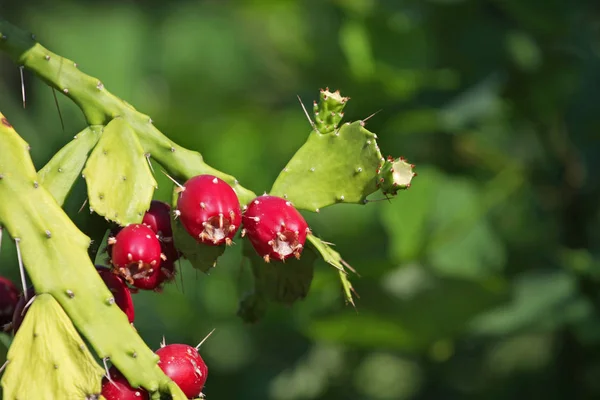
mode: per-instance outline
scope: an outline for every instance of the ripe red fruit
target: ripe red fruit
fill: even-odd
[[[116,303],[119,307],[127,316],[131,324],[134,321],[135,313],[131,294],[128,287],[121,277],[112,272],[109,268],[102,266],[96,266],[96,269],[106,285],[113,294]]]
[[[256,197],[249,205],[243,216],[244,226],[242,236],[247,235],[257,253],[268,262],[273,259],[282,261],[293,256],[300,258],[307,235],[310,231],[308,225],[303,217],[293,206],[291,202],[279,197],[267,195]]]
[[[150,275],[156,270],[160,268],[160,262],[166,257],[161,252],[160,242],[153,230],[142,224],[131,224],[121,229],[117,235],[113,238],[109,239],[109,245],[111,245],[111,262],[119,274],[125,278],[129,284],[133,284],[134,280],[146,277]]]
[[[222,180],[212,175],[199,175],[190,179],[184,184],[177,203],[177,214],[187,232],[199,242],[211,245],[231,244],[234,237],[241,224],[240,204],[237,196],[232,187]]]
[[[190,346],[183,344],[171,344],[160,348],[156,353],[160,358],[158,365],[166,375],[176,383],[188,398],[195,398],[199,396],[207,379],[208,368],[195,347]]]
[[[180,256],[173,242],[173,235],[170,215],[171,207],[167,203],[157,200],[153,200],[148,211],[144,215],[142,223],[152,229],[158,236],[159,240],[161,243],[162,252],[166,255],[167,260],[176,261]]]
[[[103,378],[101,395],[107,400],[149,400],[149,394],[143,388],[136,389],[132,388],[125,377],[113,366],[109,370],[112,382],[112,383],[105,377]]]
[[[17,304],[19,296],[19,291],[11,280],[5,277],[0,277],[0,327],[5,325],[11,322],[15,308]]]

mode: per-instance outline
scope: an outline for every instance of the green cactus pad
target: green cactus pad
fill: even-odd
[[[71,321],[53,297],[48,294],[42,294],[37,296],[29,308],[8,352],[8,363],[1,381],[4,399],[78,399],[85,400],[101,392],[101,380],[105,370],[99,366],[79,335]]]
[[[352,294],[354,290],[350,281],[349,281],[346,269],[351,269],[351,267],[344,261],[339,253],[334,250],[326,243],[312,234],[307,235],[307,240],[322,257],[326,262],[335,267],[338,271],[345,297],[346,302],[355,306]]]
[[[317,258],[316,253],[311,249],[304,249],[301,255],[300,259],[292,258],[285,260],[285,262],[275,261],[266,263],[262,257],[258,256],[248,240],[243,240],[243,253],[250,261],[255,282],[255,294],[262,295],[268,300],[273,302],[291,305],[298,300],[304,299],[309,291],[313,276],[314,270],[314,264]]]
[[[402,157],[395,160],[391,155],[383,164],[378,171],[377,181],[377,185],[384,195],[396,195],[399,190],[408,189],[411,185],[411,181],[416,174],[413,170],[415,166],[409,163]]]
[[[148,209],[157,184],[153,176],[143,150],[136,136],[125,119],[121,118],[115,118],[105,127],[98,143],[92,152],[85,166],[83,173],[87,184],[90,208],[98,214],[123,226],[133,223],[141,223],[144,214]]]
[[[75,136],[75,138],[55,154],[49,162],[38,172],[39,182],[49,191],[59,204],[63,204],[77,178],[80,174],[86,162],[88,155],[97,143],[100,137],[102,126],[94,126],[86,128]]]
[[[319,102],[314,101],[313,109],[315,121],[315,128],[322,134],[332,132],[336,130],[343,117],[343,110],[349,98],[347,97],[342,97],[339,91],[332,92],[331,93],[327,87],[325,90],[321,89]]]
[[[152,393],[154,397],[169,393],[176,399],[185,399],[185,395],[174,384],[157,366],[158,356],[149,349],[128,321],[127,317],[115,303],[112,295],[95,269],[87,253],[90,239],[79,230],[64,212],[49,192],[37,182],[38,177],[28,152],[29,146],[14,130],[0,112],[0,193],[0,224],[13,239],[18,240],[24,265],[37,293],[49,293],[57,300],[78,330],[88,341],[100,358],[108,357],[134,387],[140,386]]]
[[[310,135],[307,141],[296,153],[277,178],[269,194],[286,198],[293,202],[296,208],[305,210],[316,211],[327,206],[338,203],[353,203],[364,204],[368,195],[377,190],[376,182],[377,170],[382,161],[382,157],[376,142],[376,135],[365,129],[360,120],[350,124],[345,124],[337,131],[324,134],[314,131]]]
[[[226,246],[212,246],[197,242],[185,229],[178,218],[177,219],[172,212],[171,217],[171,224],[173,232],[173,240],[177,248],[191,264],[194,268],[206,273],[216,266],[218,258],[224,253]],[[176,190],[173,190],[172,208],[176,209],[178,194]]]

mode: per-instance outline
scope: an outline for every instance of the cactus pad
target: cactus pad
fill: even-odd
[[[378,167],[382,164],[382,157],[376,142],[376,135],[364,128],[361,121],[346,123],[338,130],[323,134],[313,130],[307,141],[296,153],[277,178],[270,192],[271,195],[283,197],[291,200],[298,209],[317,211],[322,208],[337,203],[353,203],[364,204],[368,195],[377,191],[376,180]]]
[[[342,111],[349,99],[348,97],[342,97],[339,91],[332,92],[331,93],[327,87],[325,90],[321,89],[320,92],[320,100],[317,104],[315,100],[313,107],[315,122],[315,127],[318,132],[325,134],[336,130],[344,115]]]
[[[8,364],[2,379],[3,394],[5,399],[75,399],[86,400],[101,392],[101,381],[104,371],[97,363],[70,320],[56,300],[50,294],[42,294],[37,296],[28,310],[8,352]]]
[[[59,204],[63,204],[77,178],[81,172],[86,162],[88,155],[99,140],[102,126],[88,127],[76,135],[74,139],[57,152],[47,164],[38,172],[39,182],[49,191]]]
[[[143,150],[135,134],[124,118],[115,118],[105,127],[98,143],[92,152],[83,171],[88,188],[88,193],[90,208],[100,215],[121,225],[126,225],[132,223],[141,223],[144,214],[149,207],[156,184]]]

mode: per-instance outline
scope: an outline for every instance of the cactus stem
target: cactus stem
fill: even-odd
[[[20,238],[14,238],[16,247],[19,266],[19,270],[23,289],[24,297],[26,301],[29,299],[26,280],[22,257],[19,242],[20,244]]]
[[[22,64],[19,68],[21,83],[22,99],[23,107],[25,110],[26,106],[26,101],[25,88],[23,72],[24,67]]]
[[[195,348],[197,349],[195,350],[199,350],[202,345],[213,333],[216,329],[215,327],[214,329],[205,336]]]

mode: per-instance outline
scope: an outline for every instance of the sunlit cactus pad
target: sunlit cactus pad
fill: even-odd
[[[269,194],[290,199],[298,209],[317,211],[327,206],[338,203],[354,203],[363,204],[369,195],[377,190],[377,170],[384,160],[376,142],[376,135],[365,129],[361,120],[356,122],[343,124],[339,130],[323,133],[313,130],[305,144],[299,149],[277,178]]]
[[[9,349],[7,357],[8,363],[1,381],[4,399],[77,399],[84,400],[94,398],[100,394],[101,384],[104,369],[99,366],[79,335],[70,319],[52,296],[48,294],[37,295],[30,307],[20,328]]]

